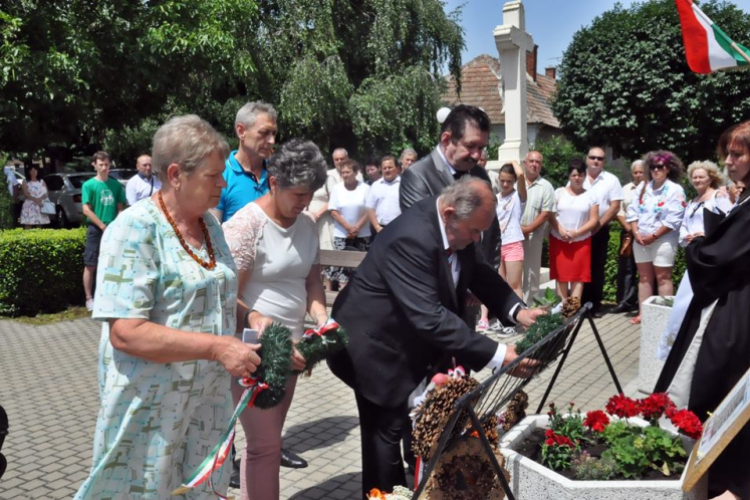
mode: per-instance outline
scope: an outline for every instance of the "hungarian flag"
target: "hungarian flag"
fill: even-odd
[[[677,5],[681,22],[683,38],[688,64],[692,71],[703,74],[707,74],[720,69],[731,68],[750,65],[750,50],[743,46],[733,41],[717,26],[690,0],[675,0]]]

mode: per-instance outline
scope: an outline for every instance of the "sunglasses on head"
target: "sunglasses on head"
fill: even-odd
[[[589,155],[588,158],[589,159],[593,161],[593,160],[600,161],[604,161],[606,157],[602,156],[597,156]]]

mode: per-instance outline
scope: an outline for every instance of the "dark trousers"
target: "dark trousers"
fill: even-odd
[[[633,255],[626,257],[618,257],[617,289],[616,298],[618,304],[625,304],[634,308],[638,306],[638,290],[637,267]],[[627,233],[624,231],[620,234],[621,242]]]
[[[361,429],[362,467],[362,498],[366,499],[370,489],[375,488],[389,492],[397,485],[407,486],[400,445],[405,427],[409,426],[408,411],[406,401],[394,408],[385,408],[371,402],[355,392]]]
[[[583,303],[592,302],[594,311],[600,310],[602,304],[605,275],[605,268],[610,234],[609,233],[609,227],[606,226],[601,228],[592,238],[591,259],[591,282],[584,285],[583,298]]]

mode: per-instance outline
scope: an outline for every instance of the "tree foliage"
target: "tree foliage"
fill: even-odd
[[[730,125],[750,118],[750,75],[747,71],[719,72],[709,75],[694,74],[687,66],[678,15],[673,0],[651,0],[624,8],[619,4],[577,32],[564,54],[560,70],[561,76],[553,109],[567,135],[580,150],[597,143],[607,143],[619,154],[635,158],[651,150],[666,149],[674,151],[686,161],[713,157],[718,136]],[[728,2],[711,0],[700,4],[705,13],[731,37],[739,42],[750,41],[750,15]]]
[[[252,62],[242,38],[246,26],[256,13],[255,0],[163,0],[159,1],[119,0],[53,2],[20,0],[4,4],[0,12],[0,96],[0,149],[29,155],[58,146],[70,150],[84,151],[98,147],[107,131],[118,131],[126,127],[138,127],[143,120],[170,111],[165,105],[169,102],[176,109],[190,107],[193,101],[212,99],[234,79],[251,77]]]
[[[244,102],[261,99],[275,105],[279,113],[280,139],[301,135],[314,140],[327,150],[341,145],[361,154],[389,152],[410,145],[424,152],[433,146],[438,132],[433,116],[438,106],[442,70],[446,67],[459,78],[463,33],[456,13],[445,14],[441,0],[120,0],[45,2],[38,0],[19,0],[0,5],[0,149],[29,156],[44,150],[66,156],[106,146],[122,160],[149,148],[152,129],[172,114],[192,112],[208,120],[233,141],[234,114]]]

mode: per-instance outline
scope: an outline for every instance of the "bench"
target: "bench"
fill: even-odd
[[[331,266],[349,268],[357,268],[368,253],[365,252],[353,251],[320,250],[320,265],[325,268]],[[326,291],[326,303],[328,307],[332,306],[338,292],[332,291]]]

